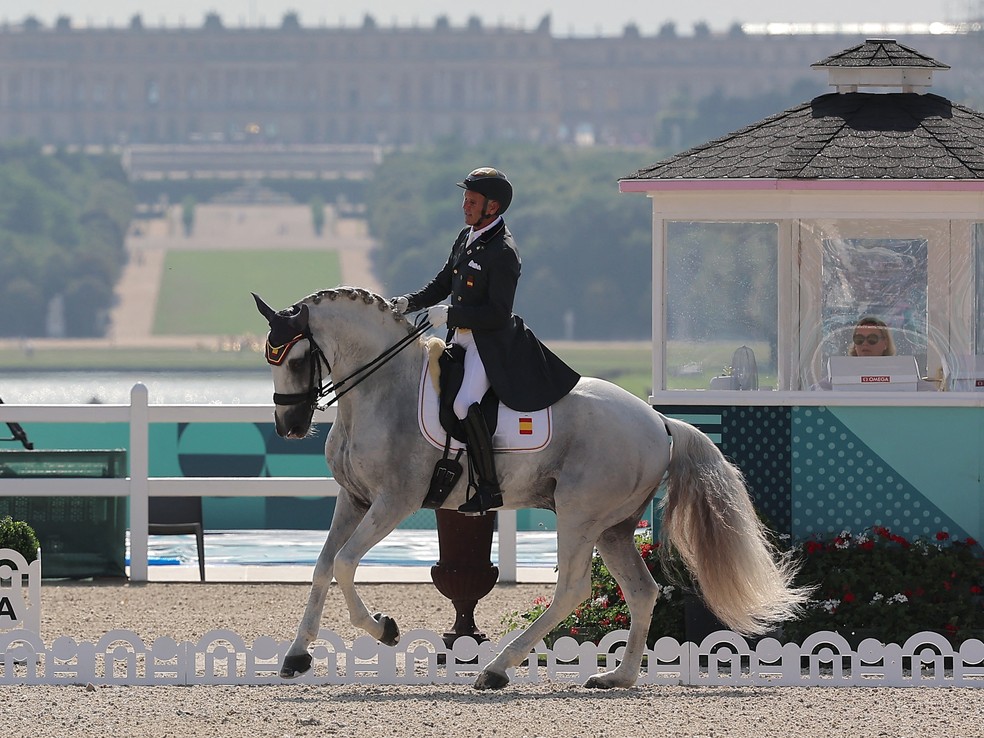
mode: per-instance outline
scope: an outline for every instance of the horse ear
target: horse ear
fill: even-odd
[[[256,293],[251,293],[256,303],[259,312],[270,322],[276,315],[276,311],[265,303]]]
[[[305,331],[308,329],[309,321],[309,311],[307,303],[301,303],[298,314],[291,319],[292,324],[296,325],[300,330]]]

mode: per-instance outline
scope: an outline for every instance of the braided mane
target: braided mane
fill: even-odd
[[[389,312],[396,322],[402,324],[408,334],[414,327],[406,317],[395,310],[388,300],[369,290],[350,286],[340,286],[335,288],[322,290],[305,298],[299,302],[310,302],[316,305],[320,304],[324,299],[335,301],[341,298],[346,298],[352,301],[360,300],[367,306],[375,305],[380,312]]]

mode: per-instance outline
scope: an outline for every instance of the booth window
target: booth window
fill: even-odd
[[[665,235],[665,283],[666,389],[705,389],[714,386],[714,380],[731,375],[735,356],[739,349],[751,349],[757,373],[757,385],[761,388],[775,388],[777,371],[778,225],[773,222],[700,222],[667,221]],[[748,357],[750,352],[744,350],[737,355]]]
[[[821,316],[823,341],[820,348],[822,365],[831,357],[848,355],[854,326],[861,317],[871,316],[884,321],[890,329],[898,356],[916,356],[920,371],[926,371],[928,304],[928,241],[924,238],[825,238],[822,242],[822,301]]]

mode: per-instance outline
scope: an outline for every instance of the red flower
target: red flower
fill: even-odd
[[[812,540],[806,542],[805,546],[807,555],[811,555],[819,551],[823,551],[824,547],[821,543]]]
[[[970,537],[968,537],[965,542],[967,546],[973,546],[977,545],[977,541],[974,539]]]
[[[855,599],[855,595],[851,592],[847,591],[842,598],[845,603],[852,603]]]
[[[936,532],[936,539],[939,541],[944,541],[950,539],[950,534],[944,531]]]
[[[859,545],[862,550],[869,551],[873,550],[875,546],[874,541],[869,540]]]
[[[945,630],[952,634],[956,633],[958,629],[955,625],[951,623],[947,623],[944,627]]]
[[[577,627],[571,627],[570,629],[570,633],[573,635],[577,635],[579,632]]]
[[[970,588],[970,592],[975,595],[980,595],[984,591],[980,586],[976,585],[972,585]]]
[[[874,533],[881,537],[886,538],[890,538],[890,533],[888,529],[882,526],[875,526],[873,529]]]

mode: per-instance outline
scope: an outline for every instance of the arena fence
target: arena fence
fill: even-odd
[[[459,638],[449,650],[440,635],[427,630],[410,630],[396,647],[385,646],[366,635],[349,644],[332,631],[323,630],[312,646],[313,670],[289,683],[278,677],[279,666],[290,642],[262,636],[249,645],[232,630],[212,630],[195,642],[180,642],[165,637],[148,644],[132,631],[113,630],[92,644],[61,636],[47,646],[38,635],[23,629],[0,634],[0,685],[275,685],[279,684],[322,685],[361,683],[385,685],[472,684],[478,673],[517,633],[506,634],[501,640],[478,643],[470,637]],[[638,685],[798,686],[984,687],[984,642],[972,638],[955,650],[944,637],[934,633],[917,633],[902,645],[863,641],[854,651],[840,634],[825,632],[813,634],[800,645],[765,639],[752,646],[734,633],[722,631],[707,636],[700,645],[664,637],[646,651]],[[509,675],[513,685],[536,684],[545,681],[583,683],[591,675],[614,668],[622,656],[627,630],[608,633],[597,645],[563,637],[550,650],[541,642],[523,665]]]
[[[93,643],[57,636],[49,644],[40,636],[41,559],[29,563],[16,551],[0,548],[0,684],[177,685],[235,685],[284,684],[277,673],[291,642],[262,636],[250,644],[230,629],[211,630],[196,642],[179,642],[166,636],[147,643],[133,630],[112,630]],[[798,645],[766,637],[751,645],[742,637],[727,630],[707,635],[699,644],[663,637],[645,651],[640,684],[832,686],[939,686],[984,687],[984,641],[969,638],[956,648],[939,633],[921,632],[900,645],[865,639],[854,648],[840,633],[817,632]],[[311,648],[313,669],[296,682],[302,684],[453,684],[470,682],[519,631],[482,644],[467,636],[456,639],[451,648],[433,631],[418,629],[407,632],[397,646],[386,646],[365,635],[348,644],[331,630],[322,630]],[[509,676],[517,684],[551,681],[583,683],[593,674],[614,668],[623,656],[626,629],[607,634],[596,644],[562,636],[549,649],[542,640],[523,664]]]

